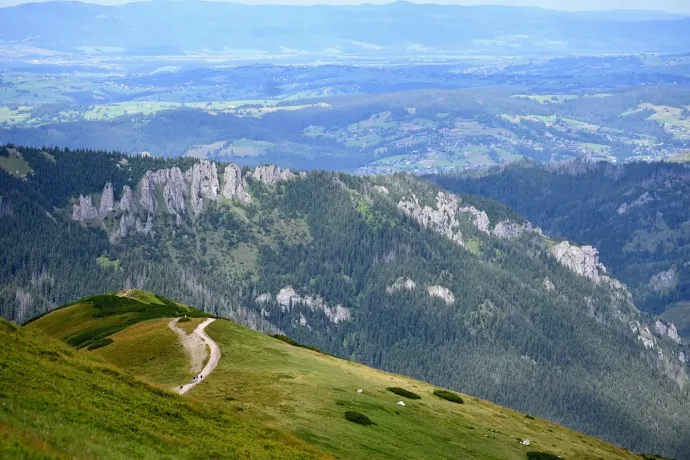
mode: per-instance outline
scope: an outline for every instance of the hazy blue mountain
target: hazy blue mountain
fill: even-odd
[[[98,50],[118,54],[165,55],[195,52],[258,55],[265,53],[301,53],[325,55],[371,55],[436,53],[440,51],[473,54],[523,55],[527,54],[685,52],[690,44],[690,19],[650,13],[624,12],[571,13],[541,9],[491,6],[476,7],[399,2],[383,5],[335,6],[288,6],[189,1],[185,2],[137,2],[115,7],[71,2],[34,3],[4,8],[0,17],[0,41],[21,41],[25,44],[65,52]]]

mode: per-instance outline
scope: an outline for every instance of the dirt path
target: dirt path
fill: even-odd
[[[191,334],[187,335],[182,329],[177,326],[178,317],[170,321],[169,326],[173,331],[177,333],[191,361],[191,368],[195,376],[193,381],[175,389],[179,394],[183,394],[192,389],[212,372],[218,364],[221,354],[217,343],[210,338],[205,331],[206,327],[216,319],[210,318],[199,324]],[[201,369],[204,361],[207,355],[206,346],[210,349],[210,357],[206,365]],[[199,377],[203,375],[203,379]]]

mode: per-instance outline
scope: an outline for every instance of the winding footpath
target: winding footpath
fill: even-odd
[[[204,379],[208,377],[217,366],[221,356],[220,349],[216,342],[209,337],[205,330],[208,325],[215,321],[215,318],[210,318],[198,325],[192,333],[188,335],[176,325],[180,318],[176,318],[170,321],[169,326],[172,330],[178,334],[184,346],[192,361],[192,368],[195,373],[202,364],[206,353],[205,348],[207,345],[210,350],[210,356],[207,363],[198,375],[204,376],[202,378],[196,378],[191,382],[176,388],[175,391],[179,394],[184,394],[193,388]]]

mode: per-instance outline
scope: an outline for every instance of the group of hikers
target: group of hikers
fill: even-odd
[[[199,381],[203,379],[203,374],[201,374],[197,376],[194,376],[193,381],[195,381],[199,380]],[[180,390],[182,390],[184,386],[185,385],[180,385]]]

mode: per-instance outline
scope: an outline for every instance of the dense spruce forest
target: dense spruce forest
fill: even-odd
[[[357,177],[340,173],[311,171],[302,175],[271,168],[250,170],[185,158],[166,160],[113,153],[4,146],[0,155],[10,167],[0,171],[0,314],[18,323],[80,297],[136,286],[268,332],[281,333],[326,352],[472,394],[552,420],[636,450],[690,459],[690,441],[681,434],[690,422],[687,359],[689,348],[654,329],[655,318],[638,310],[624,289],[602,274],[597,282],[573,272],[552,254],[559,241],[545,237],[510,208],[482,197],[445,194],[435,185],[405,174],[382,177]]]
[[[683,308],[690,299],[690,170],[685,164],[662,163],[637,163],[622,165],[582,161],[547,167],[526,162],[491,171],[487,174],[431,177],[436,183],[453,192],[476,194],[499,201],[511,207],[552,235],[591,245],[599,249],[602,260],[614,276],[626,284],[633,294],[638,307],[653,314],[662,314],[669,309],[683,336],[690,334],[690,318],[679,318],[675,311]]]

